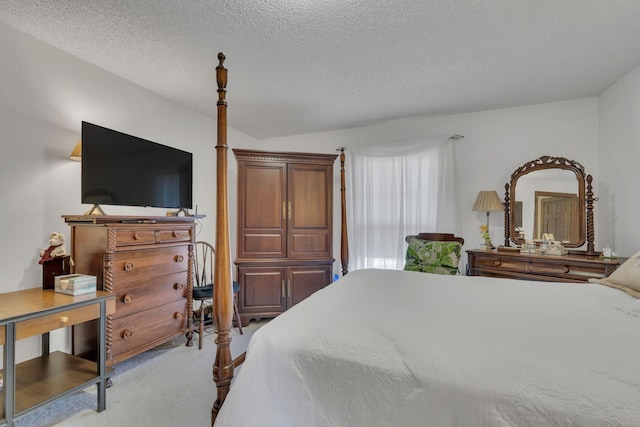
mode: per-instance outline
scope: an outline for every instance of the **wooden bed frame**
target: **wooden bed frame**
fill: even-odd
[[[224,65],[225,55],[218,53],[219,64],[216,68],[216,76],[218,87],[217,116],[217,133],[216,158],[217,165],[216,206],[216,234],[215,241],[216,253],[214,273],[214,283],[226,286],[215,286],[214,291],[213,315],[216,327],[216,356],[213,368],[213,378],[217,388],[217,396],[211,412],[211,425],[213,426],[217,415],[225,400],[230,388],[234,373],[234,369],[244,361],[245,352],[233,360],[230,349],[233,308],[233,299],[229,234],[228,200],[227,137],[227,113],[226,90],[228,72]],[[342,146],[340,150],[341,232],[341,271],[343,276],[348,274],[349,252],[348,245],[346,211],[345,154]],[[451,234],[433,233],[421,233],[412,237],[431,240],[455,240],[463,244],[464,240]]]
[[[217,389],[217,398],[213,405],[211,416],[211,424],[213,425],[229,391],[235,368],[244,361],[245,353],[233,360],[231,356],[230,349],[233,308],[233,299],[229,235],[227,157],[228,148],[227,144],[226,97],[227,70],[224,66],[225,57],[223,53],[218,54],[219,63],[216,69],[218,99],[217,104],[218,122],[216,151],[217,171],[216,198],[216,236],[215,240],[216,252],[214,280],[216,284],[214,291],[213,313],[216,327],[216,356],[213,368],[213,376]],[[346,196],[344,162],[345,160],[344,149],[341,148],[340,160],[341,164],[341,205],[342,213],[341,236],[341,258],[343,275],[348,274],[348,263],[349,259],[347,237],[346,210]],[[463,240],[452,235],[429,235],[425,233],[421,233],[415,236],[410,236],[424,239],[455,240],[463,244]]]
[[[217,397],[213,405],[211,413],[211,425],[213,426],[217,415],[224,402],[229,391],[235,368],[244,361],[245,352],[233,360],[230,349],[233,308],[233,300],[229,230],[228,174],[227,159],[228,150],[227,139],[227,110],[226,91],[228,71],[224,66],[225,54],[218,53],[219,64],[216,68],[216,77],[218,88],[217,114],[216,175],[216,234],[215,239],[216,255],[214,269],[214,281],[215,285],[213,299],[213,314],[216,327],[216,355],[213,367],[213,377],[217,390]],[[348,271],[348,247],[346,217],[346,197],[344,164],[345,160],[344,148],[339,148],[341,168],[341,205],[342,212],[341,235],[341,252],[342,274],[346,275]]]

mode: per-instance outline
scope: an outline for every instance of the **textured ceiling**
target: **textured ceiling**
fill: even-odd
[[[593,96],[640,63],[640,0],[203,0],[107,0],[93,1],[63,0],[1,0],[0,19],[11,26],[170,99],[215,117],[217,52],[227,54],[229,125],[257,138],[264,138],[354,127],[392,119],[460,113]]]

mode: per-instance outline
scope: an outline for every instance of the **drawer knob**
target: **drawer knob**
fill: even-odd
[[[175,283],[174,285],[174,289],[179,290],[183,289],[184,287],[185,286],[181,283]]]
[[[61,323],[65,323],[69,321],[69,317],[65,316],[61,316],[59,320],[60,320]]]
[[[172,232],[173,237],[177,237],[179,236],[179,232],[175,231]]]
[[[495,266],[499,266],[501,265],[501,261],[499,260],[495,260],[494,263]]]
[[[126,340],[132,337],[133,335],[133,331],[126,329],[122,332],[122,338]]]
[[[126,304],[130,304],[133,302],[134,298],[135,297],[131,294],[127,294],[122,297],[122,301]]]
[[[175,255],[174,257],[174,261],[177,262],[183,262],[184,260],[184,256],[182,255]]]
[[[133,263],[129,262],[127,262],[126,264],[125,262],[124,269],[127,271],[131,271],[135,268],[134,267]]]
[[[140,238],[139,234],[138,233],[134,233],[133,236],[134,240],[139,240]]]
[[[563,268],[563,272],[565,273],[569,273],[570,269],[568,265],[567,267],[566,264]]]
[[[174,314],[174,318],[177,319],[182,319],[183,315],[183,313],[179,312],[175,312]]]

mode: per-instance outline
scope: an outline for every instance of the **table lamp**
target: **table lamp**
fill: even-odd
[[[487,237],[485,239],[485,247],[488,249],[495,249],[491,242],[489,232],[489,216],[490,212],[499,211],[503,211],[504,207],[496,191],[480,191],[473,206],[473,211],[477,211],[486,212],[487,220],[486,227]]]

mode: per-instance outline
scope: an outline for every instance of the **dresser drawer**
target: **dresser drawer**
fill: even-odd
[[[137,245],[150,244],[154,244],[156,239],[155,235],[156,233],[154,229],[118,229],[116,232],[116,245],[119,246]]]
[[[474,267],[477,268],[486,268],[502,270],[516,272],[527,272],[527,265],[524,260],[520,260],[496,256],[490,257],[475,256]]]
[[[188,276],[183,272],[166,275],[150,277],[122,284],[116,283],[113,291],[116,295],[116,311],[113,317],[117,318],[164,304],[175,301],[186,300],[187,294],[187,284]]]
[[[575,277],[592,278],[602,278],[606,276],[605,269],[599,265],[585,265],[568,262],[540,262],[534,259],[531,263],[531,273],[534,274],[545,275],[559,277],[567,277],[571,278]]]
[[[143,279],[168,274],[187,271],[188,267],[188,245],[171,247],[130,251],[124,251],[116,252],[114,257],[113,272],[113,282],[115,286],[118,286],[134,280]],[[114,292],[119,292],[119,289],[114,289]]]
[[[158,230],[156,236],[156,242],[159,243],[182,242],[187,242],[191,241],[191,229],[173,229],[171,230]]]
[[[173,336],[186,330],[187,320],[187,300],[184,299],[122,317],[113,320],[112,345],[112,354],[126,358],[126,353],[133,351],[137,353],[142,346],[146,349],[151,348]]]

